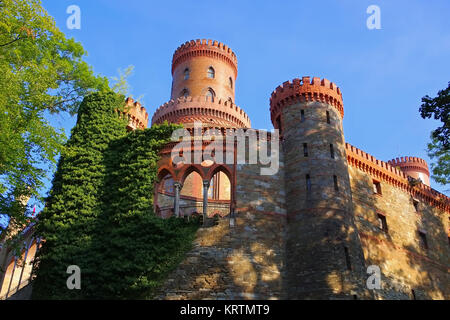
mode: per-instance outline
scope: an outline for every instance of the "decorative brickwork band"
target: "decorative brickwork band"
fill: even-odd
[[[377,159],[371,155],[347,143],[346,144],[346,149],[348,164],[367,173],[374,178],[378,179],[403,190],[409,193],[416,198],[419,198],[426,202],[447,212],[450,213],[450,198],[438,192],[425,184],[420,184],[412,187],[408,181],[408,175],[401,170],[399,170],[389,162],[385,162]],[[424,160],[411,157],[412,158],[411,162],[423,164]],[[395,161],[396,164],[408,162],[410,157],[403,157],[403,160]]]
[[[197,56],[205,56],[215,58],[223,61],[227,63],[234,69],[236,78],[237,74],[237,58],[235,53],[228,47],[222,43],[214,40],[198,39],[189,41],[178,47],[173,56],[172,65],[172,75],[174,71],[178,64],[182,63],[182,62]]]
[[[277,119],[280,114],[283,107],[306,101],[314,101],[323,102],[333,106],[338,110],[343,118],[344,114],[342,94],[339,88],[332,82],[326,79],[321,79],[317,77],[313,77],[311,82],[310,77],[302,77],[302,79],[297,78],[286,82],[279,86],[272,92],[270,100],[270,108],[272,123],[276,123],[275,119]]]
[[[227,127],[250,128],[251,124],[249,117],[241,108],[230,102],[214,99],[213,100],[215,101],[207,100],[205,96],[201,96],[197,97],[183,97],[176,100],[171,100],[158,108],[155,112],[152,118],[152,124],[160,124],[166,120],[171,123],[194,123],[195,121],[199,121],[221,127]]]

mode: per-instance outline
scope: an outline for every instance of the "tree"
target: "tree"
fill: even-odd
[[[47,173],[55,168],[57,156],[63,151],[63,144],[66,139],[64,132],[51,126],[45,117],[50,113],[68,112],[75,115],[84,96],[93,91],[108,89],[108,80],[95,75],[83,58],[86,53],[81,44],[69,39],[57,28],[54,21],[43,8],[39,0],[0,0],[0,181],[0,213],[13,217],[12,221],[19,225],[23,224],[26,218],[24,214],[26,200],[32,196],[39,197],[38,190],[42,186]]]
[[[431,167],[433,175],[432,176],[434,180],[440,184],[445,185],[450,184],[450,150],[444,147],[442,141],[438,140],[438,139],[431,136],[432,142],[428,144],[428,154],[431,159],[436,159],[436,163],[431,163]]]
[[[431,159],[435,159],[437,161],[431,165],[432,169],[432,177],[437,182],[444,185],[450,183],[450,81],[447,88],[439,91],[436,97],[432,98],[427,95],[422,98],[422,104],[419,110],[423,119],[433,117],[442,122],[443,125],[432,131],[431,136],[432,141],[428,145],[428,154]]]

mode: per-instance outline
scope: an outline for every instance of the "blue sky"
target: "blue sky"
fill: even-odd
[[[450,21],[450,0],[421,1],[336,0],[306,1],[210,1],[78,0],[44,0],[43,5],[55,19],[58,26],[68,36],[80,41],[88,52],[87,62],[93,66],[95,72],[109,77],[116,76],[118,68],[135,65],[135,73],[129,80],[134,97],[144,95],[143,102],[151,117],[156,108],[170,98],[171,76],[170,70],[172,54],[178,46],[188,40],[201,38],[218,40],[230,46],[237,53],[239,70],[236,85],[236,103],[246,110],[252,121],[252,127],[259,129],[272,129],[269,114],[269,98],[272,91],[284,81],[303,76],[324,77],[336,83],[342,90],[344,102],[344,130],[346,141],[385,161],[400,156],[418,156],[430,162],[425,151],[430,132],[440,124],[436,121],[422,119],[418,111],[423,95],[434,96],[450,82]],[[81,10],[81,30],[69,30],[66,26],[67,15],[66,10],[69,5],[78,5]],[[366,26],[368,5],[379,5],[381,12],[381,30],[369,30]],[[69,131],[76,121],[64,115],[51,120]],[[449,188],[440,186],[432,181],[432,187],[442,192]]]

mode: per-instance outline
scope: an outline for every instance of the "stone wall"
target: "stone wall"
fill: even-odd
[[[170,276],[155,298],[160,299],[280,299],[284,298],[283,292],[284,252],[284,241],[285,223],[284,219],[278,216],[259,213],[241,212],[237,214],[235,226],[230,228],[228,218],[222,218],[217,226],[199,229],[196,238],[193,249],[188,253],[186,258]]]
[[[417,202],[407,191],[380,181],[381,194],[374,194],[373,180],[370,175],[348,164],[345,149],[340,116],[338,111],[325,104],[313,102],[292,106],[284,116],[284,141],[281,145],[278,173],[267,176],[261,175],[260,164],[237,164],[236,169],[236,223],[230,228],[230,217],[226,213],[216,226],[199,229],[193,248],[186,258],[170,276],[157,295],[157,299],[450,299],[448,230],[450,229],[448,214],[424,201]],[[370,275],[365,272],[370,265],[380,266],[382,289],[369,291],[365,284]],[[426,234],[428,250],[420,245],[419,231]],[[309,191],[304,178],[306,173],[312,178]],[[385,217],[387,231],[381,228],[380,217]],[[303,154],[303,143],[308,143],[308,157]],[[334,144],[334,158],[330,156],[329,144]],[[333,175],[337,175],[338,189],[334,186]],[[173,205],[173,198],[160,200]],[[183,199],[180,206],[189,205],[189,200]],[[329,112],[331,123],[326,122],[326,111]],[[305,121],[298,116],[303,108]],[[198,202],[198,212],[202,212],[202,204]]]
[[[261,175],[261,170],[262,166],[259,164],[237,164],[236,177],[236,207],[238,212],[254,212],[275,215],[285,217],[286,213],[286,204],[284,182],[284,156],[281,151],[278,158],[279,164],[278,172],[273,175]]]
[[[449,218],[447,213],[437,209],[424,202],[418,202],[417,211],[414,205],[415,199],[409,194],[389,184],[381,182],[381,195],[375,194],[373,190],[373,180],[369,175],[354,167],[349,168],[354,210],[359,234],[363,247],[364,254],[367,265],[379,265],[382,275],[382,289],[374,291],[377,299],[414,299],[450,299],[449,250],[450,252],[447,230],[449,230]],[[420,246],[419,231],[426,233],[428,249]],[[384,215],[387,223],[387,231],[383,231],[380,227],[379,214]]]
[[[364,275],[364,259],[360,241],[357,234],[354,218],[352,214],[351,193],[346,157],[341,115],[337,109],[326,103],[313,101],[296,103],[284,106],[281,117],[283,137],[283,147],[285,155],[285,177],[287,220],[286,259],[286,290],[290,299],[351,299],[364,297],[368,294],[360,280]]]
[[[157,299],[281,299],[286,298],[283,288],[284,276],[286,215],[285,204],[284,179],[284,163],[281,155],[278,173],[266,177],[260,174],[261,164],[245,164],[237,165],[236,172],[237,187],[236,192],[236,219],[233,227],[230,227],[230,215],[222,218],[217,226],[199,229],[193,248],[188,254],[186,258],[170,276],[158,294]]]

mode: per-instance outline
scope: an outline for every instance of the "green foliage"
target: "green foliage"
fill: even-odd
[[[179,219],[160,219],[153,212],[153,186],[155,182],[159,149],[168,141],[175,126],[167,124],[129,133],[125,131],[126,124],[118,118],[114,110],[123,106],[123,97],[113,93],[97,93],[87,97],[81,106],[78,121],[67,145],[68,151],[60,161],[50,196],[38,224],[37,231],[46,241],[38,256],[39,268],[35,269],[37,277],[33,285],[33,297],[40,299],[103,299],[148,298],[166,276],[178,263],[190,245],[196,230],[196,224],[187,224]],[[67,277],[66,270],[69,265],[78,265],[81,270],[81,290],[68,290],[66,286]]]
[[[450,81],[447,88],[439,91],[436,97],[432,98],[427,95],[422,98],[422,104],[419,110],[423,119],[433,117],[437,120],[441,121],[443,125],[432,131],[431,136],[432,142],[428,144],[428,153],[431,159],[435,159],[436,162],[432,164],[433,179],[437,182],[444,185],[450,183]]]
[[[0,5],[0,157],[0,212],[11,216],[20,224],[24,222],[24,206],[16,203],[19,197],[38,196],[38,189],[43,186],[43,180],[49,170],[54,170],[57,155],[62,151],[62,146],[66,138],[63,132],[52,127],[45,118],[46,112],[54,113],[65,112],[76,113],[83,97],[90,92],[97,90],[105,90],[108,86],[107,79],[94,76],[93,71],[82,59],[86,53],[81,45],[72,39],[66,39],[64,35],[56,26],[54,21],[42,7],[39,0],[1,0]]]
[[[122,94],[126,96],[131,96],[130,89],[131,89],[127,79],[133,74],[134,66],[130,64],[123,72],[120,68],[118,71],[119,76],[117,77],[111,77],[114,82],[111,89],[115,92]]]
[[[435,159],[435,162],[431,164],[432,174],[433,179],[440,184],[445,185],[450,184],[450,150],[443,147],[443,143],[439,140],[431,135],[432,142],[428,144],[428,154],[431,159]]]

